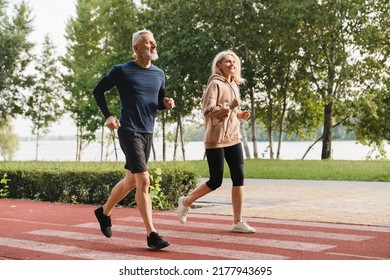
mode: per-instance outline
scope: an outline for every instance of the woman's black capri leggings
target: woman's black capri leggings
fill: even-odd
[[[221,186],[222,184],[224,168],[224,158],[229,166],[233,186],[244,186],[244,165],[243,152],[241,143],[229,147],[221,148],[206,149],[207,162],[208,162],[210,177],[206,184],[210,189],[215,190]]]

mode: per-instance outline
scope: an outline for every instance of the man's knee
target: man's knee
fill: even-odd
[[[137,189],[143,190],[144,191],[148,191],[148,190],[150,183],[149,173],[147,172],[142,172],[140,173],[134,173],[135,182]]]
[[[130,190],[136,187],[136,181],[134,175],[130,172],[128,172],[122,181],[123,187],[126,189]]]

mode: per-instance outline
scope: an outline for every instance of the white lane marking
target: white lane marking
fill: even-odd
[[[108,252],[94,250],[88,249],[84,249],[74,246],[68,246],[45,243],[41,242],[31,241],[21,239],[17,239],[7,238],[0,237],[0,246],[29,250],[40,252],[48,253],[83,259],[100,260],[128,260],[126,259],[143,260],[148,259],[155,260],[160,258],[152,258],[131,254],[120,254]]]
[[[228,258],[235,259],[246,259],[267,260],[271,259],[276,260],[283,260],[289,258],[279,255],[258,253],[249,251],[233,250],[216,248],[212,247],[200,246],[178,245],[173,244],[166,249],[170,252],[175,252],[208,256]],[[102,236],[100,233],[99,235],[86,233],[71,232],[55,230],[38,230],[29,232],[29,234],[44,236],[49,236],[80,241],[97,242],[102,242]],[[108,240],[107,243],[124,247],[130,247],[129,245],[131,238],[124,238],[116,237]]]
[[[247,222],[284,225],[299,226],[311,227],[328,228],[341,229],[354,230],[374,232],[379,232],[390,233],[390,227],[376,226],[361,225],[345,224],[339,223],[317,222],[304,221],[284,220],[269,218],[270,219],[249,217],[243,217]],[[191,209],[188,215],[188,221],[189,223],[191,218],[207,219],[214,220],[232,221],[232,216],[227,215],[205,214],[191,213]],[[172,217],[172,216],[176,217],[176,212],[164,212],[153,212],[156,213],[153,217],[164,217],[162,216]]]
[[[20,223],[20,222],[32,224],[46,225],[51,226],[70,226],[65,224],[51,223],[41,222],[26,220],[17,219],[1,218],[0,216],[0,220],[14,222]]]
[[[359,258],[364,260],[368,259],[377,260],[388,260],[388,258],[375,257],[371,256],[365,256],[352,254],[338,253],[332,252],[328,252],[325,254],[331,255],[342,256],[350,258]]]
[[[263,247],[268,247],[285,249],[318,252],[334,248],[337,246],[313,243],[268,239],[256,238],[256,234],[245,234],[244,238],[242,234],[233,233],[229,235],[201,233],[196,233],[189,231],[183,231],[165,230],[165,229],[161,231],[162,236],[167,236],[175,238],[182,238],[186,240],[201,240],[210,241],[218,243],[231,244],[240,244]],[[139,234],[144,234],[145,230],[144,228],[140,228],[129,226],[123,226],[114,224],[112,228],[113,231],[125,232]],[[78,227],[85,228],[96,228],[98,227],[97,223],[86,223],[77,225]]]
[[[277,235],[302,236],[301,237],[317,238],[347,241],[362,241],[372,239],[375,237],[369,236],[349,234],[344,234],[327,232],[302,230],[286,229],[271,228],[255,227],[257,233]],[[192,222],[190,221],[185,224],[189,227],[196,228],[204,228],[215,227],[215,223]],[[173,221],[164,219],[156,219],[156,218],[152,220],[157,224],[164,225],[171,225]],[[140,219],[136,217],[130,217],[126,218],[119,218],[115,220],[130,222],[140,222]],[[225,226],[227,230],[230,230],[231,225],[225,225],[221,224],[220,227]],[[178,220],[177,222],[177,226],[182,226]]]

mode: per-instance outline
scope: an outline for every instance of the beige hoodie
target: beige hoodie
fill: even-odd
[[[235,97],[240,102],[240,94],[238,85],[234,81],[229,83],[227,79],[220,75],[212,75],[208,81],[207,87],[203,93],[201,102],[202,106],[202,111],[205,121],[205,134],[204,138],[205,148],[218,148],[232,146],[241,142],[240,126],[240,122],[238,118],[237,119],[238,107],[230,110],[229,105]]]

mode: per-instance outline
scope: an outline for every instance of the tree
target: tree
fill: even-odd
[[[266,129],[273,159],[273,139],[278,137],[277,159],[281,153],[281,142],[285,137],[314,138],[318,129],[324,129],[321,138],[323,144],[322,159],[331,158],[332,128],[341,123],[367,143],[377,143],[388,137],[388,102],[389,33],[388,0],[350,0],[265,0],[217,1],[203,0],[189,1],[167,0],[163,1],[145,0],[140,11],[128,0],[78,0],[77,19],[72,19],[68,25],[69,49],[64,61],[69,71],[67,86],[72,95],[69,105],[78,126],[83,131],[81,139],[95,139],[95,131],[102,126],[104,121],[90,93],[98,80],[115,62],[120,63],[127,55],[126,41],[130,34],[141,26],[149,29],[155,34],[158,44],[160,57],[156,64],[165,71],[167,79],[167,95],[174,97],[177,107],[171,112],[161,114],[163,143],[167,134],[165,125],[170,122],[177,125],[174,135],[175,148],[181,140],[184,159],[184,125],[186,121],[195,122],[194,112],[198,111],[204,86],[210,73],[210,64],[215,54],[224,49],[232,49],[241,57],[243,64],[243,75],[247,80],[241,91],[245,106],[252,110],[252,134],[256,158],[256,124]],[[109,107],[117,109],[117,98],[110,98],[117,92],[111,91],[108,95]],[[373,121],[373,125],[363,125]]]
[[[355,70],[351,76],[354,84],[359,85],[359,89],[354,100],[348,104],[353,109],[352,117],[347,120],[346,124],[350,131],[354,132],[358,141],[373,148],[379,150],[381,155],[385,158],[386,152],[383,147],[384,141],[390,142],[390,79],[389,75],[390,71],[390,47],[389,43],[390,33],[390,20],[388,16],[390,5],[388,1],[373,1],[367,9],[364,24],[360,31],[356,36],[356,40],[364,47],[362,52],[359,48],[359,52],[363,55],[355,63]]]
[[[301,20],[300,31],[302,42],[301,49],[302,60],[306,64],[307,76],[313,92],[317,95],[318,101],[323,108],[322,160],[331,158],[332,129],[335,123],[353,118],[358,118],[362,116],[359,111],[362,107],[352,105],[362,99],[373,100],[371,94],[376,94],[381,91],[374,86],[376,76],[386,70],[377,67],[369,68],[372,64],[388,65],[388,57],[384,56],[384,44],[383,40],[388,32],[388,20],[387,16],[390,5],[388,1],[361,0],[347,1],[334,0],[322,1],[311,0],[313,1],[296,1],[288,7],[290,14],[299,15]],[[367,136],[375,140],[375,129]],[[370,110],[374,114],[372,106]],[[366,80],[370,85],[365,84]]]
[[[9,116],[13,117],[23,113],[25,104],[25,99],[23,93],[23,89],[28,88],[32,82],[32,77],[26,70],[29,66],[33,58],[31,51],[34,45],[28,41],[28,37],[32,31],[32,27],[31,10],[23,0],[19,6],[15,5],[13,11],[13,16],[9,17],[6,13],[7,7],[7,1],[0,0],[0,121],[4,121]]]
[[[124,62],[131,52],[131,36],[135,30],[136,15],[134,3],[129,0],[112,0],[108,1],[96,0],[78,0],[76,8],[76,17],[71,19],[67,24],[66,34],[69,44],[63,62],[68,71],[64,76],[66,87],[71,95],[66,101],[66,108],[70,111],[78,129],[78,141],[76,159],[80,160],[84,144],[96,139],[96,131],[104,126],[104,119],[94,99],[92,92],[95,86],[105,73],[115,64]],[[108,104],[114,114],[119,115],[119,102],[114,89],[107,94]],[[104,145],[102,136],[102,148]]]
[[[48,34],[44,38],[42,52],[41,56],[37,58],[35,69],[34,84],[31,88],[31,94],[27,99],[27,111],[25,112],[25,116],[31,119],[33,124],[32,131],[33,135],[36,135],[36,160],[38,160],[38,149],[40,136],[47,133],[51,125],[59,119],[64,114],[62,99],[64,92],[61,82],[61,78],[59,70],[58,60],[55,54],[55,48]]]
[[[12,131],[12,119],[8,117],[7,116],[5,120],[0,122],[0,154],[4,160],[12,160],[19,146],[19,139],[17,135]]]
[[[246,3],[255,1],[219,1],[199,0],[190,2],[173,0],[165,1],[148,0],[144,2],[146,6],[142,15],[142,19],[147,27],[156,33],[159,44],[159,51],[161,55],[157,63],[165,72],[167,76],[167,91],[175,100],[176,107],[171,116],[165,117],[164,121],[174,122],[178,125],[175,142],[181,134],[182,148],[183,146],[184,123],[185,117],[194,122],[193,112],[200,109],[200,100],[204,87],[211,72],[211,63],[215,55],[222,50],[230,49],[236,52],[245,63],[249,61],[245,46],[252,46],[253,36],[238,36],[246,30],[242,28],[248,22],[246,18],[249,12],[254,12],[251,5],[243,5]],[[244,87],[241,95],[246,96]],[[185,157],[183,150],[183,159]]]
[[[85,135],[86,128],[90,125],[94,125],[96,130],[102,119],[95,113],[97,108],[92,108],[94,105],[91,94],[95,80],[94,76],[99,75],[95,71],[94,62],[99,60],[101,49],[99,43],[101,36],[99,36],[99,27],[95,22],[94,14],[96,10],[96,1],[92,0],[78,0],[76,6],[76,18],[71,18],[68,22],[66,28],[66,37],[68,41],[67,51],[65,55],[61,60],[67,71],[63,76],[65,88],[70,95],[64,99],[65,109],[71,113],[71,117],[75,122],[77,129],[77,140],[76,161],[81,160],[85,140],[90,141],[95,139],[95,135]]]

